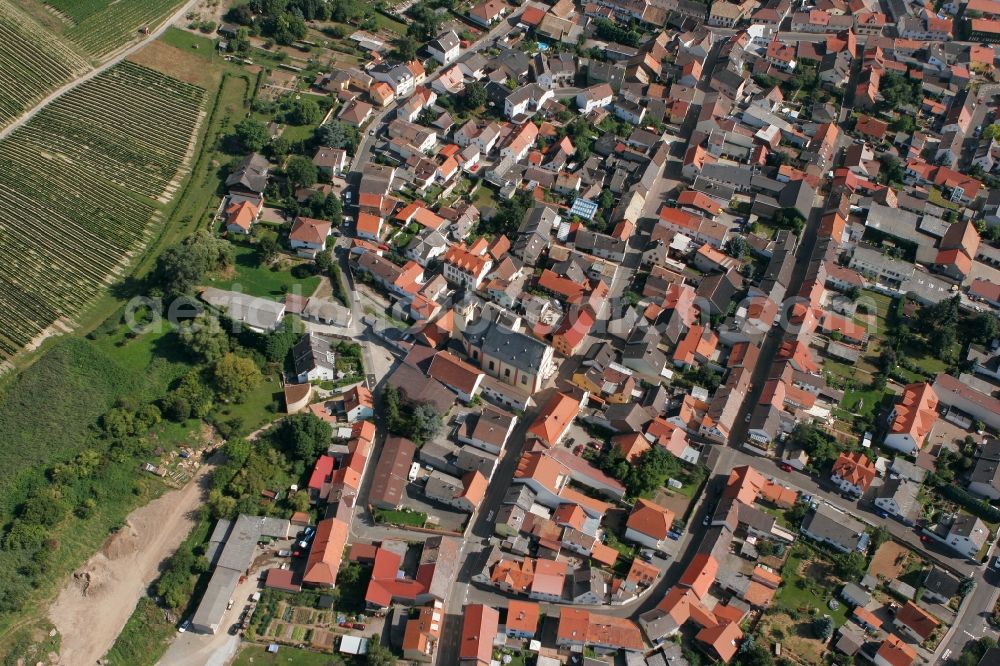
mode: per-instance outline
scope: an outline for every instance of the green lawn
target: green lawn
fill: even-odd
[[[874,410],[885,395],[885,391],[867,390],[846,390],[842,407],[849,412],[864,415],[872,414]]]
[[[311,140],[315,132],[316,127],[312,125],[286,125],[281,134],[282,137],[287,139],[294,144],[298,142],[307,142]]]
[[[485,185],[481,184],[476,190],[474,194],[473,204],[479,208],[486,206],[495,208],[497,204],[495,194],[491,188]]]
[[[189,31],[171,27],[160,37],[160,41],[186,51],[197,51],[197,54],[207,60],[217,59],[220,65],[226,62],[216,53],[215,42],[211,38],[193,33]]]
[[[960,207],[956,204],[944,198],[940,191],[936,188],[931,188],[928,193],[928,201],[936,205],[952,210],[958,210]]]
[[[875,330],[870,332],[873,337],[880,337],[885,336],[888,331],[888,315],[893,303],[893,299],[884,294],[870,290],[863,290],[858,300],[859,303],[870,304],[874,306],[875,310]],[[859,312],[855,319],[860,323],[867,325],[866,315]]]
[[[220,405],[216,410],[223,421],[234,419],[239,419],[241,423],[237,430],[238,435],[245,436],[274,419],[276,415],[276,409],[281,409],[283,402],[283,393],[276,373],[265,373],[263,380],[259,386],[252,392],[244,402],[237,404]]]
[[[380,509],[374,509],[374,517],[376,522],[417,527],[425,527],[427,520],[427,514],[421,512],[402,510],[393,511]]]
[[[839,377],[845,380],[856,380],[856,371],[854,367],[841,362],[830,359],[825,359],[823,363],[823,370],[837,377]]]
[[[256,248],[250,244],[238,243],[235,247],[235,274],[206,281],[208,285],[222,289],[237,289],[249,295],[268,298],[279,298],[297,288],[302,295],[307,296],[311,295],[319,284],[320,278],[314,275],[300,279],[295,277],[292,270],[279,267],[280,261],[271,266],[261,266]],[[305,263],[296,260],[297,264]]]
[[[378,12],[374,12],[373,16],[376,23],[380,28],[389,30],[400,35],[406,34],[407,30],[407,26],[403,23],[392,19]]]
[[[321,653],[284,646],[280,647],[277,653],[273,654],[267,652],[264,646],[247,644],[239,653],[236,659],[232,662],[232,666],[284,666],[288,665],[301,666],[329,666],[333,664],[344,663],[336,661],[329,653]]]

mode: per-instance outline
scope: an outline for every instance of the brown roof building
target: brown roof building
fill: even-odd
[[[416,445],[411,441],[402,437],[390,436],[386,440],[380,457],[376,466],[369,496],[369,502],[373,507],[392,510],[399,508],[408,479],[408,475],[416,452]]]

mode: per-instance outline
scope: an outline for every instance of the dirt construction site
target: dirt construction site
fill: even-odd
[[[69,578],[49,610],[49,617],[62,637],[59,664],[93,664],[109,650],[148,586],[159,575],[159,567],[179,546],[193,527],[195,511],[207,499],[209,474],[215,465],[205,463],[196,473],[193,481],[181,489],[172,490],[130,514],[122,528],[108,537],[100,551],[92,557]]]

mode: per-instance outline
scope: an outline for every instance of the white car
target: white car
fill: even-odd
[[[185,633],[190,626],[190,619],[185,619],[178,628],[178,633]]]

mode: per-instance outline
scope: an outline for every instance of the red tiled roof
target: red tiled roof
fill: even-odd
[[[307,561],[302,583],[330,587],[335,585],[344,550],[348,537],[348,527],[346,523],[336,518],[329,518],[318,522],[312,546]]]
[[[698,553],[692,560],[678,582],[682,586],[690,588],[701,599],[705,598],[715,580],[719,567],[718,561],[709,554]]]
[[[626,527],[653,538],[659,541],[665,539],[673,523],[675,517],[672,511],[650,501],[639,498],[627,520]]]
[[[916,659],[917,655],[914,650],[895,635],[890,634],[883,642],[876,653],[876,657],[879,657],[891,666],[911,666]],[[974,25],[977,20],[973,20]]]

